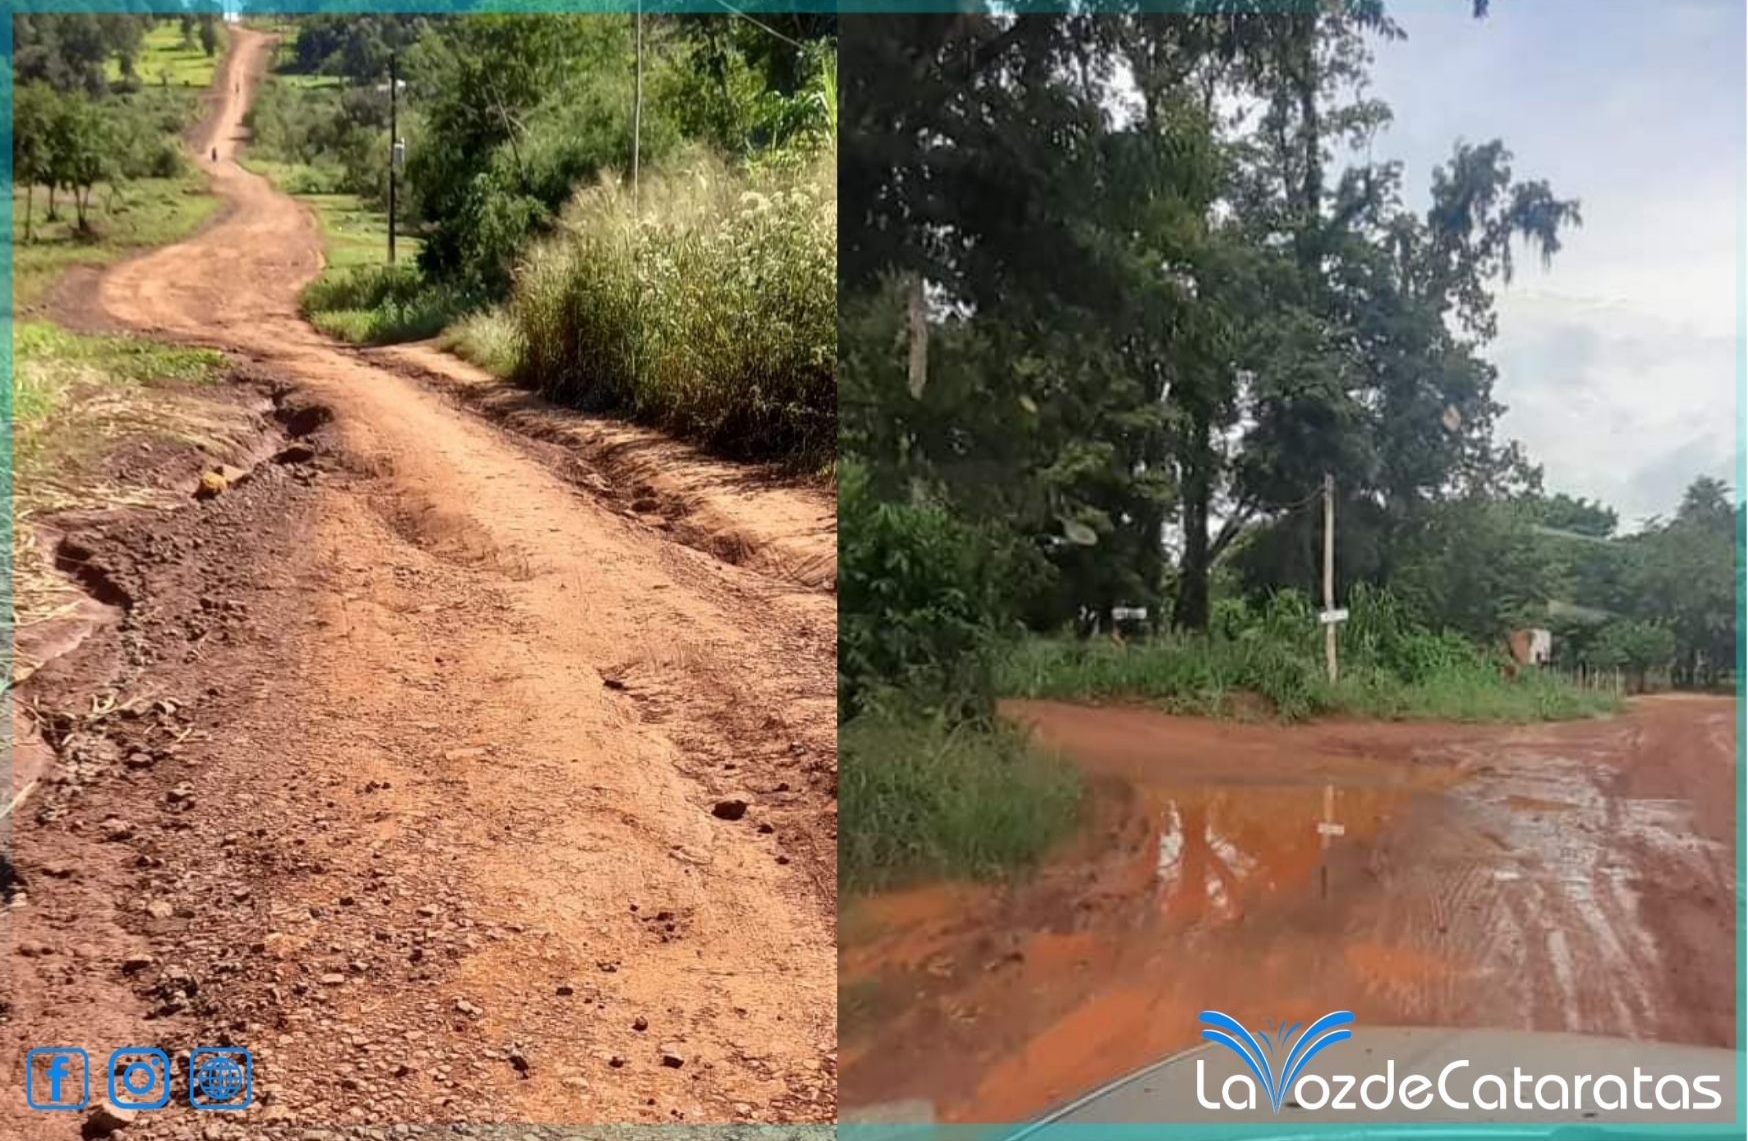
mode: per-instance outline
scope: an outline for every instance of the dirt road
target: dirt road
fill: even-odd
[[[1249,1025],[1307,1020],[1346,1006],[1362,1023],[1567,1031],[1721,1047],[1734,1044],[1734,706],[1727,698],[1643,698],[1620,718],[1524,728],[1330,723],[1287,728],[1178,719],[1151,711],[1019,702],[1010,712],[1090,774],[1097,819],[1078,846],[1019,889],[931,888],[857,902],[845,917],[841,962],[845,1107],[921,1099],[948,1121],[1019,1121],[1197,1041],[1197,1012],[1219,1008]],[[1339,826],[1325,851],[1318,824]]]
[[[828,585],[684,542],[670,521],[591,490],[586,461],[558,462],[416,378],[326,340],[297,317],[295,295],[323,264],[311,214],[236,163],[242,115],[269,53],[262,35],[236,28],[213,139],[200,152],[226,213],[195,239],[116,268],[101,283],[100,304],[118,322],[163,337],[222,347],[280,388],[280,420],[308,473],[267,462],[259,479],[178,521],[118,523],[79,562],[135,583],[119,638],[141,669],[105,748],[162,730],[118,778],[92,780],[15,838],[30,907],[14,913],[14,934],[34,949],[12,975],[8,1086],[16,1100],[22,1046],[72,1040],[98,1051],[134,1041],[184,1045],[220,1033],[255,1050],[260,1105],[251,1119],[313,1124],[370,1121],[828,1121],[835,1111],[835,600]],[[737,490],[732,511],[802,551],[836,547],[828,496],[782,487]],[[201,614],[187,653],[139,644],[181,603]],[[169,1109],[129,1129],[130,1138],[174,1125]],[[802,534],[792,524],[798,499],[816,506]]]

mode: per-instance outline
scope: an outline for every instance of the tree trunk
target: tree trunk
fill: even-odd
[[[25,241],[29,244],[33,239],[32,216],[34,185],[27,182],[26,187],[26,208],[24,232]]]
[[[1176,629],[1200,632],[1207,629],[1209,618],[1209,578],[1210,565],[1208,520],[1211,491],[1206,418],[1196,413],[1191,426],[1192,439],[1182,466],[1182,529],[1184,548],[1172,623]]]
[[[57,201],[57,186],[52,180],[48,185],[49,196],[46,220],[51,223],[59,219]]]

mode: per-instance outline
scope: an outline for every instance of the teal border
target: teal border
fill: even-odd
[[[1748,596],[1748,516],[1739,510],[1736,527],[1736,989],[1736,1120],[1720,1125],[1630,1124],[1535,1125],[1502,1123],[1463,1125],[1382,1121],[1376,1124],[1174,1123],[1123,1125],[1044,1125],[1002,1124],[918,1126],[853,1124],[835,1126],[659,1125],[544,1126],[592,1138],[660,1136],[678,1141],[771,1137],[825,1139],[828,1129],[844,1141],[1005,1141],[1024,1130],[1027,1141],[1224,1141],[1415,1137],[1608,1141],[1640,1137],[1718,1141],[1743,1138],[1748,1127],[1748,967],[1744,943],[1748,920],[1748,708],[1744,701],[1748,650],[1743,628]],[[12,497],[12,98],[13,14],[81,12],[179,14],[187,9],[179,0],[8,0],[7,18],[0,19],[0,178],[7,190],[0,198],[0,379],[0,487],[10,508]],[[250,15],[333,13],[628,13],[639,9],[632,0],[278,0],[270,5],[250,5]],[[1748,211],[1748,168],[1738,163],[1738,182],[1743,194],[1737,238],[1736,502],[1748,503]],[[738,11],[867,14],[978,12],[992,7],[979,0],[731,0]],[[5,603],[4,683],[0,688],[4,749],[0,751],[0,785],[10,802],[12,778],[12,513],[9,508],[0,527],[0,599]],[[1205,0],[1135,0],[1129,4],[1095,1],[1086,8],[1164,13],[1208,6]],[[648,0],[642,11],[668,13],[721,13],[729,9],[721,0]],[[510,1140],[540,1122],[509,1126],[471,1125],[472,1136]],[[1252,0],[1244,8],[1293,12],[1313,5],[1314,0]],[[1070,9],[1066,0],[1023,0],[1006,8],[1038,13]],[[10,850],[11,817],[0,823],[0,854]],[[418,1135],[447,1133],[447,1126],[415,1126]],[[1741,159],[1748,163],[1747,127]],[[6,977],[12,960],[8,946]]]

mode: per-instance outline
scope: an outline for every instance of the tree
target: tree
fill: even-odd
[[[199,36],[202,49],[205,55],[210,58],[216,54],[218,42],[217,16],[211,13],[202,13],[199,22]]]
[[[15,91],[13,114],[13,179],[26,190],[25,242],[33,241],[33,200],[35,186],[49,182],[53,176],[52,149],[57,113],[57,97],[53,89],[40,80],[20,85]]]
[[[59,101],[51,133],[49,172],[51,184],[65,187],[73,193],[79,231],[87,233],[91,230],[88,212],[91,192],[98,182],[116,180],[115,151],[116,144],[111,116],[103,105],[80,91]]]
[[[1676,638],[1676,672],[1680,683],[1699,686],[1714,684],[1734,663],[1736,635],[1738,570],[1734,554],[1739,512],[1730,506],[1728,487],[1716,478],[1700,477],[1689,486],[1674,519],[1656,522],[1627,542],[1629,565],[1625,573],[1627,593],[1636,616],[1668,626]]]

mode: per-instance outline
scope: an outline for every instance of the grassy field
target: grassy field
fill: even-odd
[[[29,477],[40,457],[53,456],[58,465],[89,452],[114,430],[127,426],[121,419],[114,423],[99,411],[104,407],[126,405],[126,397],[156,386],[183,386],[216,381],[223,373],[224,357],[210,350],[169,345],[132,335],[101,336],[73,333],[47,321],[19,321],[14,328],[14,455],[18,474]]]
[[[178,241],[195,231],[218,206],[199,175],[189,174],[177,179],[145,179],[129,182],[117,191],[99,189],[91,203],[92,235],[76,234],[71,203],[63,195],[58,222],[45,222],[46,192],[38,187],[35,194],[35,237],[30,243],[24,240],[24,192],[15,188],[13,195],[14,304],[20,311],[40,304],[63,272],[74,265],[108,265],[140,251]]]
[[[194,87],[203,88],[211,84],[224,52],[224,33],[221,25],[219,43],[214,55],[209,57],[201,46],[198,27],[194,28],[186,41],[176,19],[154,25],[145,35],[140,56],[135,63],[135,75],[141,83],[150,86]],[[113,82],[122,78],[119,63],[113,56],[105,64],[105,76]]]

